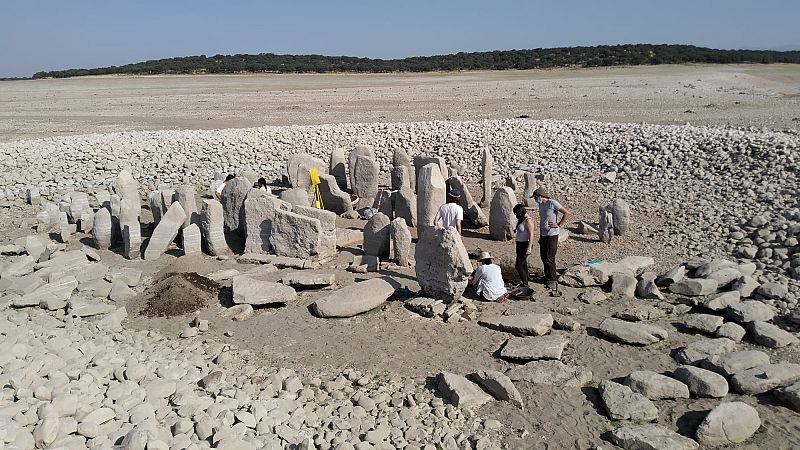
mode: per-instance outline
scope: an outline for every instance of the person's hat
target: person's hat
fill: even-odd
[[[477,259],[480,261],[481,260],[491,259],[492,258],[489,252],[485,251],[481,251],[479,254]]]
[[[455,188],[454,188],[449,191],[448,195],[454,198],[458,198],[461,196],[461,192],[459,189]]]
[[[541,187],[539,187],[533,192],[532,197],[536,197],[539,196],[544,197],[551,198],[551,196],[547,190]]]

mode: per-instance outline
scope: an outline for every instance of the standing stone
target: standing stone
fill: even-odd
[[[349,194],[341,190],[337,179],[332,175],[321,175],[319,187],[323,202],[323,208],[336,214],[344,214],[353,210],[352,203]]]
[[[244,216],[246,236],[244,252],[248,253],[265,254],[271,252],[271,246],[269,242],[272,228],[272,222],[275,216],[275,211],[284,203],[276,198],[265,196],[259,196],[257,197],[248,197],[244,202]],[[282,208],[288,210],[288,204]]]
[[[182,243],[184,255],[187,255],[201,252],[201,244],[202,242],[200,229],[196,223],[193,223],[182,230]]]
[[[68,213],[71,223],[77,223],[85,211],[90,210],[88,193],[80,192],[73,192],[69,194],[70,202]]]
[[[175,190],[166,188],[163,188],[158,191],[161,197],[161,208],[160,208],[162,217],[166,213],[169,208],[175,201],[176,195]]]
[[[405,168],[404,171],[408,177],[408,184],[403,183],[402,185],[395,185],[395,177],[392,178],[392,190],[398,190],[405,186],[410,187],[412,191],[415,191],[416,183],[416,173],[407,152],[402,148],[398,148],[394,150],[392,163],[393,169],[393,176],[396,169]],[[410,176],[413,172],[414,177]]]
[[[374,202],[373,200],[372,208],[384,214],[391,219],[393,216],[392,195],[392,191],[388,189],[381,188],[375,197]]]
[[[391,189],[396,191],[405,188],[411,187],[411,182],[410,171],[409,167],[403,166],[393,167],[391,174]]]
[[[332,150],[330,158],[329,171],[329,175],[333,177],[337,186],[341,190],[347,190],[347,161],[343,147],[334,146]]]
[[[456,229],[435,229],[429,230],[421,235],[417,244],[415,257],[416,263],[415,269],[417,279],[423,292],[431,297],[443,299],[452,302],[461,297],[469,282],[469,278],[473,270],[468,254]]]
[[[365,255],[383,257],[389,255],[390,245],[390,220],[385,214],[378,212],[369,219],[365,225],[364,230],[364,238],[363,249]]]
[[[435,164],[438,166],[443,179],[449,178],[449,171],[444,159],[445,158],[440,157],[422,156],[418,156],[414,158],[414,167],[415,173],[414,177],[417,179],[417,183],[419,182],[419,178],[422,168],[429,164]]]
[[[320,257],[326,257],[336,254],[337,235],[336,230],[336,214],[328,211],[308,206],[294,206],[292,212],[318,220],[320,223],[320,232],[317,253]]]
[[[134,259],[139,257],[142,240],[140,224],[137,218],[132,217],[121,218],[121,229],[123,240],[123,255],[129,259]]]
[[[614,234],[622,236],[630,229],[630,207],[627,202],[619,198],[614,198],[607,208],[611,212],[613,219]]]
[[[418,192],[417,205],[417,225],[420,229],[418,234],[422,234],[434,228],[434,219],[439,207],[445,203],[446,199],[446,184],[438,164],[428,164],[420,169],[417,185]]]
[[[482,156],[481,169],[483,196],[480,202],[480,206],[483,208],[489,207],[492,197],[492,185],[493,159],[490,151],[487,147],[482,150]]]
[[[41,204],[41,199],[40,192],[38,188],[26,188],[26,202],[30,205],[37,205]]]
[[[94,225],[92,231],[93,240],[96,248],[106,250],[110,248],[112,244],[112,218],[109,210],[105,208],[100,208],[95,215],[94,220]]]
[[[230,251],[226,242],[224,232],[224,217],[223,208],[220,202],[215,199],[203,200],[200,216],[200,228],[203,240],[204,247],[209,255],[216,256],[223,255]]]
[[[408,227],[417,227],[417,196],[411,188],[407,187],[404,187],[400,190],[392,193],[392,203],[395,217],[404,219]]]
[[[411,265],[410,254],[410,250],[412,237],[407,225],[403,218],[398,217],[390,223],[390,258],[396,262],[400,266],[406,267]]]
[[[85,233],[91,233],[93,228],[94,218],[94,212],[90,207],[82,212],[81,216],[79,220],[80,230]]]
[[[180,186],[176,191],[176,200],[180,203],[186,214],[186,218],[183,227],[187,227],[191,224],[195,224],[199,222],[199,214],[197,210],[196,192],[194,186],[188,185]]]
[[[65,212],[60,212],[59,217],[59,224],[61,243],[69,243],[71,238],[71,224],[69,223],[68,214]]]
[[[351,191],[355,194],[355,167],[358,156],[364,156],[371,160],[376,160],[376,154],[374,148],[370,145],[357,145],[354,149],[349,152],[348,159],[348,171]]]
[[[532,197],[534,192],[537,187],[536,179],[534,174],[527,172],[523,174],[524,181],[523,198],[523,202],[526,207],[535,207],[536,203]]]
[[[458,176],[454,176],[448,179],[448,182],[451,188],[459,189],[462,193],[458,203],[463,208],[465,217],[475,226],[480,228],[485,226],[489,223],[488,219],[479,205],[474,200],[471,193],[466,186],[462,179]]]
[[[328,173],[328,164],[321,159],[306,153],[299,153],[290,156],[287,162],[287,174],[291,186],[295,188],[303,189],[307,191],[311,185],[310,170],[314,167],[320,175]],[[253,183],[257,180],[257,176],[255,180],[251,180]]]
[[[311,205],[311,198],[307,189],[301,188],[292,188],[282,191],[279,198],[283,201],[290,204],[299,206],[303,206],[307,207]]]
[[[515,231],[517,224],[517,219],[513,213],[513,208],[515,205],[516,198],[513,190],[506,186],[496,190],[491,201],[489,224],[490,234],[493,240],[503,241],[513,239],[515,235]],[[532,240],[535,237],[531,236]]]
[[[355,161],[351,178],[353,182],[352,187],[353,193],[359,197],[359,208],[369,207],[373,207],[373,200],[378,192],[378,185],[379,167],[377,161],[366,156],[358,156]]]
[[[517,187],[517,183],[515,177],[512,175],[507,175],[505,182],[505,186],[510,188],[514,191],[516,191]]]
[[[610,243],[614,235],[614,229],[613,216],[611,212],[604,207],[599,207],[599,214],[598,238],[601,242],[606,243]]]
[[[237,233],[241,236],[244,236],[243,215],[243,205],[246,197],[252,186],[245,178],[234,178],[226,183],[221,195],[220,202],[223,208],[225,230]]]
[[[269,241],[275,253],[279,256],[285,256],[297,258],[309,258],[319,254],[321,242],[322,226],[320,220],[295,213],[282,210],[276,210],[275,217],[272,222],[272,228]]]
[[[152,191],[148,196],[148,205],[153,217],[153,227],[157,226],[162,216],[165,211],[163,211],[163,204],[160,191]]]
[[[153,232],[144,253],[144,259],[149,260],[156,259],[164,253],[175,239],[185,220],[186,215],[182,207],[179,202],[175,202],[169,208],[167,212]]]

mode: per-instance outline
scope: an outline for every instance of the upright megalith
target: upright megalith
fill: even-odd
[[[194,186],[188,185],[182,185],[175,192],[175,198],[181,205],[185,212],[186,216],[183,227],[187,227],[191,224],[199,222],[199,215],[197,207],[196,192]]]
[[[391,186],[392,190],[399,190],[404,186],[408,186],[415,192],[416,180],[416,173],[409,157],[405,149],[401,148],[397,148],[393,153],[392,168],[392,182]],[[404,182],[395,179],[395,171],[400,168],[404,168],[404,172],[408,178],[408,182]],[[415,174],[412,178],[411,174]]]
[[[413,190],[409,187],[403,187],[402,189],[392,192],[392,205],[395,218],[402,218],[409,227],[417,227],[417,197]]]
[[[445,161],[443,157],[430,156],[426,156],[423,155],[414,157],[414,177],[419,183],[419,178],[422,168],[429,164],[436,164],[438,167],[441,174],[444,179],[448,178],[449,170]]]
[[[329,175],[333,176],[337,186],[341,190],[347,190],[347,161],[344,150],[344,149],[335,145],[331,152],[329,167]]]
[[[99,249],[106,250],[112,246],[112,219],[110,211],[106,208],[101,208],[95,213],[94,222],[92,230],[92,234],[95,247]]]
[[[505,185],[504,187],[496,189],[491,201],[489,224],[490,234],[492,239],[500,241],[514,239],[517,220],[513,212],[513,207],[515,206],[516,198],[514,191]]]
[[[364,156],[357,156],[355,162],[351,176],[353,182],[352,187],[353,193],[359,197],[359,208],[368,207],[372,207],[374,198],[378,192],[378,187],[379,165],[375,159]]]
[[[303,189],[307,191],[311,185],[310,172],[311,169],[316,169],[319,174],[328,174],[328,164],[321,159],[313,156],[307,153],[299,153],[290,156],[287,161],[287,174],[291,186],[295,188]]]
[[[441,172],[439,164],[431,163],[421,168],[419,174],[417,185],[418,192],[417,199],[417,225],[419,228],[419,234],[434,227],[434,219],[439,207],[446,202],[446,184]]]
[[[607,209],[607,207],[600,207],[599,212],[598,239],[602,242],[606,243],[610,243],[614,235],[614,229],[613,216],[612,212]]]
[[[613,218],[614,234],[620,236],[625,234],[630,229],[630,205],[622,199],[615,197],[607,207],[611,212]]]
[[[376,195],[372,205],[372,208],[384,214],[391,219],[393,216],[392,193],[389,189],[385,189],[381,188]]]
[[[188,226],[184,227],[182,231],[182,246],[184,255],[199,253],[201,252],[202,239],[200,229],[196,223],[193,223]]]
[[[371,217],[365,225],[363,232],[363,246],[364,254],[371,256],[384,257],[389,255],[390,245],[390,220],[385,214],[378,212]]]
[[[397,166],[392,168],[391,176],[391,189],[397,191],[406,188],[411,188],[413,191],[413,187],[410,180],[414,179],[409,175],[412,173],[410,168],[405,166]]]
[[[221,195],[220,202],[223,208],[225,230],[233,232],[244,237],[243,216],[243,205],[246,197],[252,186],[247,180],[241,177],[227,181]]]
[[[165,252],[177,236],[178,232],[182,227],[184,223],[186,215],[180,203],[175,201],[169,208],[153,232],[145,250],[144,255],[144,260],[152,260],[157,258]]]
[[[223,208],[220,202],[215,199],[204,200],[201,210],[199,225],[202,237],[204,247],[207,253],[213,256],[217,256],[226,254],[230,252],[224,233],[224,215]]]
[[[138,184],[129,170],[122,170],[118,175],[113,185],[113,192],[118,195],[122,201],[140,206],[140,199],[138,189]],[[140,209],[136,211],[137,218],[141,216],[141,212]]]
[[[481,181],[483,193],[483,196],[479,204],[481,207],[485,208],[489,206],[492,198],[492,187],[493,165],[493,159],[491,153],[488,148],[483,148],[482,152],[481,173]]]
[[[399,217],[391,221],[390,226],[390,258],[400,266],[407,267],[411,264],[410,252],[412,237],[409,229],[404,219]]]
[[[311,206],[311,198],[307,189],[301,188],[292,188],[284,190],[280,194],[280,199],[283,201],[293,205],[300,206]]]
[[[271,252],[271,246],[269,242],[272,228],[272,221],[275,216],[275,211],[279,208],[281,204],[286,205],[283,209],[290,210],[290,207],[276,198],[267,196],[248,196],[244,203],[244,213],[245,229],[246,235],[244,252],[248,253],[265,254]]]
[[[461,196],[459,199],[459,205],[463,208],[465,217],[476,227],[483,227],[489,224],[488,219],[482,209],[474,200],[471,193],[467,188],[463,180],[458,176],[454,176],[448,179],[448,182],[451,189],[455,188],[461,191]]]
[[[336,232],[336,214],[332,212],[308,206],[293,206],[292,212],[318,220],[320,223],[320,228],[319,241],[317,249],[317,255],[321,257],[327,257],[335,254],[337,237]]]
[[[275,217],[272,222],[272,227],[269,241],[276,255],[298,258],[309,258],[320,254],[322,226],[318,219],[283,210],[276,210]]]
[[[123,202],[120,213],[120,225],[123,243],[123,253],[126,258],[133,259],[140,257],[140,250],[142,242],[140,221],[137,215],[138,205],[134,206],[128,202]]]
[[[337,179],[332,175],[321,175],[319,188],[323,203],[323,208],[336,214],[343,214],[353,210],[352,203],[349,194],[341,190]]]
[[[524,184],[523,191],[523,202],[526,207],[532,207],[537,206],[533,198],[533,194],[537,187],[535,175],[529,172],[525,172],[523,175]]]
[[[162,215],[166,212],[163,208],[163,204],[160,191],[152,191],[148,196],[148,205],[150,210],[153,217],[153,226],[157,226],[160,220]]]
[[[429,230],[421,234],[417,243],[415,256],[416,264],[416,277],[423,292],[430,297],[437,298],[452,302],[461,297],[469,282],[469,278],[473,270],[468,254],[463,244],[458,231],[452,228],[446,229],[439,228]]]
[[[355,168],[358,156],[363,156],[374,161],[376,160],[376,153],[374,149],[371,145],[358,145],[352,150],[351,150],[348,156],[348,171],[351,191],[355,193]]]

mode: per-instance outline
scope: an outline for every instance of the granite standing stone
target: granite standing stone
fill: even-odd
[[[611,212],[604,207],[600,207],[599,210],[598,238],[601,242],[606,243],[610,243],[614,235],[613,216]]]
[[[469,278],[473,270],[468,254],[462,242],[461,237],[455,229],[437,229],[424,232],[417,243],[415,256],[416,264],[415,268],[417,280],[423,290],[428,296],[452,302],[461,297],[469,282]]]
[[[354,178],[356,161],[359,156],[363,156],[374,161],[376,160],[376,153],[374,147],[370,145],[357,145],[354,149],[349,152],[347,161],[350,186],[351,191],[355,193],[355,182]]]
[[[354,210],[351,200],[350,195],[340,189],[337,178],[336,180],[333,175],[321,175],[319,187],[323,203],[325,209],[336,214],[344,214]]]
[[[372,216],[365,225],[364,230],[364,241],[363,246],[364,254],[372,256],[383,257],[389,255],[390,245],[390,219],[384,214],[379,212]]]
[[[298,153],[290,156],[287,161],[287,173],[290,184],[293,188],[303,189],[307,191],[311,185],[310,172],[312,168],[317,169],[319,175],[323,175],[328,174],[328,170],[329,164],[318,158],[306,153]],[[254,182],[257,180],[251,180]]]
[[[223,255],[230,252],[224,233],[224,217],[223,208],[220,202],[215,199],[208,199],[203,201],[200,217],[200,222],[199,226],[202,234],[204,248],[210,255],[215,256]]]
[[[482,209],[474,200],[471,193],[462,179],[458,176],[454,176],[448,179],[448,183],[451,189],[455,188],[460,190],[462,194],[458,203],[463,208],[465,218],[469,220],[474,226],[479,228],[488,225],[489,223],[488,219]]]
[[[201,252],[202,248],[202,241],[200,229],[196,223],[193,223],[182,230],[182,244],[184,255],[187,255]]]
[[[199,214],[197,208],[196,192],[194,186],[188,185],[183,185],[176,190],[176,201],[179,201],[186,214],[186,218],[183,227],[188,227],[189,225],[199,223]]]
[[[392,187],[393,190],[400,190],[403,186],[408,187],[414,192],[416,187],[416,173],[407,152],[402,148],[398,148],[394,150],[392,164],[393,168]],[[408,178],[408,182],[397,186],[394,184],[395,180],[394,176],[395,170],[400,168],[405,168],[404,172]]]
[[[489,221],[489,229],[491,238],[500,241],[506,241],[514,238],[517,224],[517,219],[513,213],[513,208],[516,202],[516,197],[513,191],[508,187],[502,187],[495,190],[491,203]],[[530,237],[535,240],[535,235]]]
[[[417,183],[417,225],[419,229],[418,234],[421,235],[434,228],[434,219],[439,207],[445,203],[446,199],[446,183],[441,173],[439,165],[432,163],[420,168]]]
[[[244,202],[252,186],[250,182],[243,178],[235,178],[226,182],[220,198],[220,202],[223,208],[224,218],[224,226],[226,231],[230,231],[244,237],[244,229],[243,212]]]
[[[272,229],[272,222],[275,216],[275,212],[283,202],[276,198],[264,196],[249,198],[244,200],[244,215],[246,237],[244,253],[250,253],[263,254],[270,253],[272,249],[269,240]]]
[[[489,207],[492,200],[492,188],[493,166],[493,159],[490,151],[487,147],[482,149],[481,174],[481,182],[483,195],[479,205],[483,208]]]
[[[630,217],[630,206],[623,200],[619,198],[614,198],[607,208],[612,214],[613,222],[614,234],[620,236],[625,234],[629,230],[631,222]]]
[[[374,199],[378,192],[378,179],[380,171],[378,163],[374,158],[370,158],[366,156],[357,156],[352,171],[351,178],[353,182],[352,189],[354,193],[359,199],[359,208],[368,207],[372,207]]]
[[[292,212],[281,210],[276,210],[275,217],[272,222],[272,227],[269,241],[276,255],[298,258],[309,258],[320,254],[322,227],[320,220]]]
[[[329,175],[333,178],[338,189],[343,190],[347,190],[347,160],[344,149],[338,146],[334,146],[331,152],[329,168]]]
[[[93,240],[96,248],[106,250],[110,248],[112,244],[112,219],[109,210],[105,208],[100,208],[95,215],[94,220],[94,225],[92,231]]]
[[[156,259],[164,253],[175,239],[184,222],[186,216],[180,203],[176,202],[169,207],[169,209],[153,232],[148,243],[144,253],[144,260],[150,260]]]
[[[411,266],[411,257],[410,253],[411,249],[412,237],[407,225],[403,218],[398,217],[390,223],[390,258],[396,262],[399,266],[406,267]]]

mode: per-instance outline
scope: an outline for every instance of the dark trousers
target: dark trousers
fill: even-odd
[[[554,236],[540,236],[539,242],[541,259],[543,263],[545,277],[547,282],[553,282],[557,281],[556,262],[556,256],[558,245],[558,235]]]
[[[529,268],[527,258],[527,249],[529,242],[527,241],[522,242],[518,241],[516,243],[516,258],[515,267],[520,277],[523,286],[528,287],[529,277]]]

